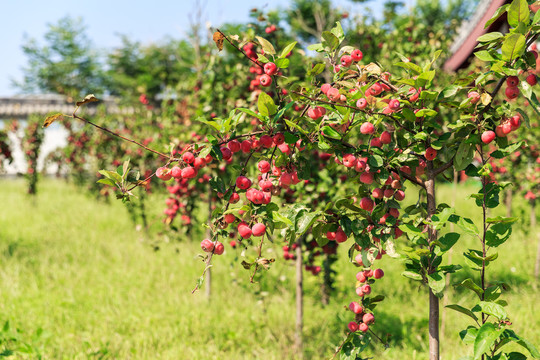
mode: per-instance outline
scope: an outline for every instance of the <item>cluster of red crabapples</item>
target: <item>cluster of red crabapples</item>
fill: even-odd
[[[253,91],[260,88],[258,86],[267,87],[272,84],[272,76],[277,74],[279,69],[277,67],[273,62],[269,62],[265,64],[260,66],[251,66],[249,70],[251,73],[256,74],[256,77],[250,81],[249,91]],[[258,56],[255,50],[255,44],[250,42],[244,45],[243,49],[247,56],[254,61],[258,62],[257,60]]]
[[[348,329],[352,332],[360,331],[366,333],[369,329],[369,327],[375,320],[374,314],[365,312],[366,309],[362,306],[364,297],[372,292],[371,287],[375,280],[383,277],[384,273],[382,269],[359,271],[356,275],[357,281],[356,294],[362,298],[361,302],[354,301],[349,304],[349,308],[355,315],[355,320],[348,323]],[[358,260],[359,254],[356,261],[361,266],[362,262],[360,257],[359,263]]]

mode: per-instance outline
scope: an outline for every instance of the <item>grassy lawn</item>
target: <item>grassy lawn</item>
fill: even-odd
[[[154,252],[142,233],[136,230],[122,204],[116,200],[109,204],[98,202],[64,182],[53,180],[42,180],[36,200],[26,196],[24,182],[19,180],[2,180],[0,219],[0,359],[2,350],[24,347],[28,353],[18,352],[8,359],[264,359],[292,359],[294,338],[294,266],[281,260],[280,242],[266,248],[266,256],[278,258],[271,269],[263,273],[257,284],[249,284],[249,273],[242,268],[240,252],[226,246],[226,253],[214,262],[211,300],[207,300],[204,290],[190,294],[204,266],[196,255],[200,253],[199,240],[166,244]],[[388,257],[378,263],[387,275],[373,286],[374,293],[383,293],[387,299],[377,307],[375,332],[392,334],[388,350],[376,343],[370,349],[372,357],[388,359],[427,359],[427,290],[400,276],[404,265]],[[538,346],[540,342],[539,292],[532,276],[536,251],[536,240],[521,230],[525,225],[518,224],[512,238],[500,248],[500,258],[488,271],[488,279],[505,280],[513,289],[503,296],[509,303],[507,309],[515,331]],[[305,359],[329,359],[340,342],[352,317],[343,307],[355,298],[355,268],[346,261],[344,246],[338,267],[337,288],[329,306],[323,307],[320,301],[320,278],[306,273],[305,327]],[[451,360],[472,353],[472,346],[464,346],[457,333],[468,325],[466,317],[447,309],[442,337],[442,359]],[[473,191],[474,184],[453,190],[451,186],[440,188],[438,201],[455,198],[457,211],[478,221],[480,213],[467,196]],[[471,307],[475,300],[469,293],[449,288],[449,302]],[[465,237],[456,245],[453,257],[464,263],[461,253],[474,245],[474,239]],[[454,284],[473,272],[465,269],[450,280]],[[158,217],[163,199],[158,198],[152,211]],[[517,208],[522,199],[515,199]]]

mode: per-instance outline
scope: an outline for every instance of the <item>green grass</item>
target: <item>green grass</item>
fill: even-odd
[[[19,352],[11,358],[80,359],[294,359],[294,267],[281,260],[280,243],[266,248],[265,257],[277,257],[276,263],[260,277],[257,284],[249,284],[249,273],[240,266],[241,254],[227,246],[226,254],[214,260],[211,302],[206,301],[204,289],[192,295],[191,291],[204,266],[196,256],[200,252],[198,241],[162,244],[159,251],[153,251],[149,240],[136,230],[120,202],[100,203],[81,193],[72,186],[56,180],[45,180],[39,184],[39,194],[35,200],[26,196],[23,181],[3,180],[0,195],[0,326],[7,320],[18,339],[10,342],[11,349],[25,345],[28,353]],[[427,359],[427,291],[416,283],[401,277],[402,264],[387,257],[378,264],[387,275],[373,286],[374,292],[386,295],[386,300],[377,307],[375,332],[392,334],[390,349],[376,343],[368,350],[375,358],[394,359]],[[509,302],[508,310],[515,331],[538,345],[540,341],[540,315],[537,307],[539,296],[532,275],[537,242],[518,227],[511,239],[500,248],[500,258],[488,271],[488,279],[504,280],[512,285],[512,291],[502,296]],[[355,297],[355,268],[342,256],[338,264],[337,290],[327,308],[320,304],[320,278],[305,274],[305,359],[329,359],[342,338],[352,314],[343,308]],[[465,316],[446,309],[445,331],[442,335],[442,359],[449,360],[472,353],[472,346],[463,345],[457,332],[469,325]],[[442,188],[437,199],[448,201],[454,195],[458,211],[478,220],[478,210],[467,197],[474,184],[453,191],[451,187]],[[470,307],[475,301],[469,293],[450,289],[447,294],[452,301]],[[461,253],[475,241],[465,237],[455,248],[453,257],[463,264]],[[0,353],[5,349],[7,330],[0,333]],[[472,273],[466,270],[452,278],[453,283]],[[156,199],[152,213],[159,214],[162,199]]]

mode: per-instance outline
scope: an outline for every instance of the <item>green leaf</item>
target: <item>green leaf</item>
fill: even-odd
[[[113,180],[109,179],[100,179],[96,182],[99,183],[115,187],[116,185],[116,184]]]
[[[509,25],[513,27],[518,27],[519,23],[523,23],[528,26],[529,22],[529,15],[530,13],[527,1],[525,0],[513,0],[508,9],[508,21]]]
[[[480,50],[482,51],[476,51],[474,54],[477,58],[483,61],[489,62],[492,61],[496,61],[496,59],[489,51],[485,50]]]
[[[318,212],[313,212],[301,211],[295,219],[295,232],[300,235],[303,235],[310,228],[320,215],[320,213]]]
[[[257,54],[257,60],[262,63],[268,63],[271,61],[263,55],[261,54]]]
[[[503,306],[493,302],[492,302],[483,301],[479,302],[478,307],[483,313],[493,316],[500,320],[504,320],[507,318],[507,314]],[[477,307],[476,306],[473,310],[477,309]]]
[[[474,291],[480,298],[483,292],[482,288],[475,284],[472,279],[467,279],[461,282],[453,286],[459,286],[467,288]]]
[[[315,64],[307,73],[308,76],[316,76],[320,74],[324,71],[325,67],[325,64],[323,63],[317,63],[319,64]]]
[[[274,114],[277,112],[277,108],[272,98],[267,94],[263,91],[259,94],[258,103],[258,109],[260,114],[264,116],[269,116]]]
[[[284,224],[289,227],[292,227],[293,225],[292,221],[288,218],[284,216],[278,212],[273,212],[272,215],[273,220],[274,218],[274,222],[280,222]]]
[[[449,308],[467,315],[476,321],[478,321],[478,317],[470,310],[466,308],[456,304],[451,304],[453,305],[447,305],[446,308]]]
[[[333,139],[341,139],[341,134],[339,134],[336,130],[329,126],[324,126],[322,129],[322,133],[326,136]]]
[[[462,141],[459,146],[454,159],[454,166],[456,171],[460,171],[465,169],[469,164],[471,164],[474,158],[475,150],[475,144],[467,143],[469,142]]]
[[[275,61],[275,65],[279,68],[283,69],[288,68],[290,61],[288,58],[283,58],[285,59],[280,58]]]
[[[467,329],[460,332],[460,336],[463,342],[467,345],[473,344],[476,338],[478,332],[477,328],[473,326],[469,326]],[[472,360],[472,357],[468,357],[465,359],[470,360]],[[464,359],[465,358],[460,358],[460,360]]]
[[[345,36],[343,29],[340,22],[339,21],[337,22],[335,27],[331,29],[331,33],[335,35],[339,40],[340,42],[344,40]]]
[[[429,117],[434,116],[438,114],[437,111],[430,109],[422,109],[418,111],[417,111],[415,115],[417,117]]]
[[[255,37],[261,45],[262,49],[264,50],[265,54],[274,55],[276,54],[275,50],[272,44],[267,40],[259,36],[255,36]]]
[[[313,44],[308,46],[307,49],[313,51],[321,52],[324,51],[324,48],[322,44],[320,43],[316,43],[318,44]]]
[[[512,232],[512,228],[511,223],[497,223],[489,228],[486,234],[486,244],[491,247],[497,247],[505,242],[510,236]]]
[[[418,75],[422,73],[422,68],[419,66],[413,63],[409,62],[399,62],[394,65],[413,71],[413,72]]]
[[[475,236],[479,234],[479,231],[475,224],[473,223],[471,219],[460,217],[458,221],[457,220],[457,225],[464,231],[468,234]]]
[[[507,10],[510,5],[508,4],[506,4],[497,9],[497,10],[493,16],[492,17],[492,18],[487,21],[484,27],[484,29],[488,28],[491,24],[497,20],[503,13],[507,11]]]
[[[247,108],[238,108],[236,109],[247,114],[254,117],[258,118],[261,122],[266,123],[267,121],[267,119],[259,114],[258,114],[252,110]]]
[[[494,151],[489,155],[494,158],[501,159],[513,153],[517,150],[522,147],[523,143],[523,141],[522,141],[509,145],[504,148],[499,148],[498,150]]]
[[[383,166],[384,165],[384,161],[382,157],[376,154],[369,156],[368,161],[369,166],[373,168],[379,168]]]
[[[439,297],[442,297],[445,286],[446,281],[444,276],[439,272],[435,272],[427,275],[428,282],[428,286],[432,289],[434,294]]]
[[[503,43],[501,48],[502,52],[502,59],[508,62],[513,60],[517,58],[522,55],[525,49],[526,41],[525,35],[513,33],[507,35]],[[513,1],[519,1],[515,0]]]
[[[446,234],[438,239],[439,245],[440,248],[442,252],[445,252],[451,249],[454,244],[456,243],[460,236],[460,234],[453,232],[451,232]]]
[[[328,31],[324,31],[322,34],[323,44],[324,45],[330,49],[330,51],[332,51],[336,49],[339,44],[339,39],[332,33]]]
[[[497,330],[494,324],[490,323],[484,323],[480,328],[476,337],[474,344],[474,360],[478,359],[490,349],[501,334],[505,329],[501,329]]]
[[[293,50],[297,43],[296,41],[293,42],[288,44],[282,51],[279,57],[280,58],[286,58],[287,55]]]
[[[476,41],[481,42],[491,42],[500,38],[504,36],[502,33],[498,32],[490,32],[478,37]]]
[[[420,281],[422,280],[422,276],[419,273],[411,271],[403,271],[401,275],[408,278],[415,280]]]

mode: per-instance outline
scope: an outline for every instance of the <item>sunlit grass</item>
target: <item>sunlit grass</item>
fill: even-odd
[[[3,180],[0,191],[0,325],[9,320],[12,328],[21,329],[20,339],[15,344],[29,344],[30,354],[19,353],[12,358],[37,358],[37,353],[48,359],[294,359],[294,270],[292,263],[281,261],[280,242],[266,248],[266,256],[278,258],[271,269],[262,273],[257,284],[249,284],[249,273],[240,266],[240,252],[227,247],[226,254],[214,260],[211,301],[206,300],[204,289],[192,295],[191,291],[204,266],[196,255],[200,252],[199,241],[160,245],[160,251],[153,251],[143,233],[136,230],[121,202],[99,203],[68,184],[54,180],[42,181],[36,200],[25,195],[23,181]],[[392,334],[389,350],[376,342],[370,351],[377,359],[427,359],[427,291],[414,282],[401,277],[402,265],[394,259],[384,258],[377,266],[384,269],[386,276],[373,286],[373,292],[385,294],[387,299],[377,307],[375,331],[381,335]],[[540,316],[537,310],[538,294],[532,277],[537,241],[517,227],[511,239],[500,248],[500,258],[488,271],[488,279],[501,279],[513,286],[512,291],[502,296],[509,302],[508,310],[515,331],[537,345],[540,341]],[[321,306],[319,290],[321,278],[306,274],[305,321],[305,358],[310,359],[328,359],[342,339],[352,315],[343,308],[355,297],[355,267],[346,262],[344,246],[338,263],[337,290],[327,307]],[[443,359],[456,359],[472,352],[472,347],[463,345],[457,333],[469,324],[463,315],[447,310],[442,346]],[[467,197],[475,185],[467,185],[454,190],[449,186],[440,189],[438,201],[455,198],[457,211],[478,220],[478,210]],[[471,308],[475,300],[469,293],[452,289],[447,294],[452,301]],[[457,262],[465,264],[460,254],[466,249],[478,245],[475,239],[466,237],[456,245],[453,255]],[[468,269],[451,279],[452,284],[468,275],[479,276]],[[159,215],[161,202],[159,198],[150,212]]]

